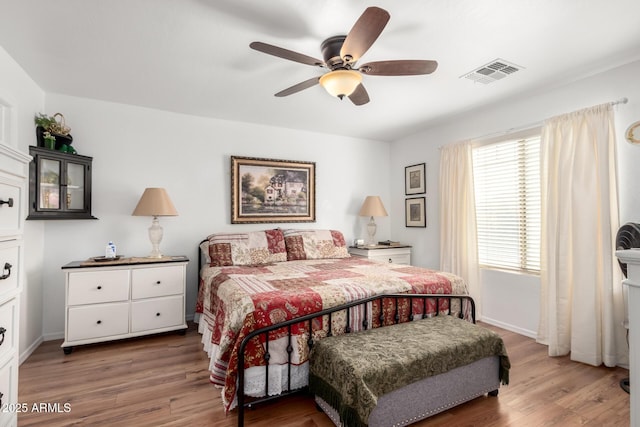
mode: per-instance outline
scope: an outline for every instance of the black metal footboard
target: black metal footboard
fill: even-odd
[[[313,321],[322,318],[326,320],[328,329],[326,335],[331,336],[334,313],[345,311],[345,318],[344,333],[351,333],[351,308],[359,306],[363,307],[364,314],[362,324],[362,330],[410,321],[415,319],[414,308],[422,303],[417,315],[423,318],[433,315],[455,315],[475,323],[475,304],[472,298],[467,295],[424,294],[388,294],[370,297],[299,317],[251,332],[243,340],[240,345],[238,357],[238,385],[237,389],[238,421],[238,427],[244,427],[244,412],[246,408],[250,408],[257,404],[276,399],[289,394],[298,393],[306,389],[291,390],[291,366],[293,350],[292,341],[292,326],[299,325],[309,331],[307,345],[310,350],[314,344]],[[244,394],[245,386],[244,366],[245,362],[245,351],[249,342],[259,336],[264,340],[265,382],[264,397],[256,398],[249,398]],[[269,348],[269,333],[281,329],[286,330],[285,337],[288,341],[286,350],[288,355],[287,371],[287,389],[274,396],[268,396],[269,384],[269,361],[270,357]],[[372,306],[377,307],[376,320],[372,326],[368,322],[368,310],[373,310]],[[435,303],[435,309],[431,314],[427,313],[427,302]],[[451,304],[459,300],[459,312],[453,312]]]

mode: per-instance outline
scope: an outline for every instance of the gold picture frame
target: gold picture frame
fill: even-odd
[[[231,224],[252,223],[302,222],[315,222],[316,218],[315,207],[315,162],[283,160],[235,156],[231,156]]]

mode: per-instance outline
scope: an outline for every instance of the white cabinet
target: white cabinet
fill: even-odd
[[[66,307],[65,340],[62,345],[66,354],[70,353],[75,345],[94,343],[175,330],[183,330],[187,328],[185,320],[185,294],[187,257],[178,256],[154,260],[147,258],[128,258],[109,263],[86,261],[76,261],[62,267],[66,277]]]
[[[357,256],[366,258],[373,261],[400,264],[405,264],[409,265],[411,262],[411,246],[399,245],[388,246],[384,245],[375,245],[377,246],[350,247],[348,250],[352,256]]]
[[[27,174],[30,157],[5,144],[0,143],[0,408],[14,408],[18,402],[19,331],[19,318],[20,297],[23,281],[23,229],[26,207],[26,188]],[[17,426],[17,411],[0,411],[0,426]]]
[[[623,285],[628,287],[628,299],[627,303],[629,316],[628,321],[629,329],[628,333],[629,347],[629,371],[630,375],[629,382],[631,390],[630,393],[630,426],[636,426],[640,425],[640,389],[638,385],[640,382],[640,310],[637,309],[640,307],[640,249],[635,249],[621,250],[616,251],[616,255],[621,262],[627,264],[627,279],[623,280]]]

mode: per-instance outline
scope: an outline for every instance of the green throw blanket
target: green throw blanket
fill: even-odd
[[[452,316],[439,316],[431,318],[355,333],[329,337],[315,343],[311,354],[309,385],[310,391],[324,400],[337,410],[345,427],[366,427],[369,415],[376,405],[378,397],[421,379],[440,374],[490,356],[500,356],[500,379],[502,384],[508,384],[510,364],[502,338],[493,331]]]

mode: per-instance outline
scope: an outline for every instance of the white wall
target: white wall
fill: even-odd
[[[79,153],[93,157],[93,214],[100,220],[75,220],[43,221],[45,230],[44,291],[44,332],[46,340],[61,337],[64,329],[64,281],[60,267],[71,261],[102,255],[107,241],[114,240],[120,253],[131,256],[143,256],[151,252],[147,232],[152,218],[130,216],[145,187],[165,186],[180,216],[160,218],[165,233],[160,249],[166,254],[184,254],[191,259],[188,269],[187,315],[193,316],[197,285],[197,244],[209,234],[218,231],[261,229],[275,226],[298,228],[333,228],[343,231],[348,241],[365,235],[365,219],[356,216],[361,204],[367,194],[379,194],[386,204],[390,199],[388,168],[389,144],[381,142],[189,116],[137,107],[47,93],[46,113],[62,112],[72,130],[73,145]],[[316,223],[230,225],[230,155],[308,161],[316,162]],[[378,237],[388,239],[392,218],[380,218]]]
[[[417,265],[434,268],[439,268],[439,225],[438,202],[439,147],[451,143],[481,137],[538,122],[557,115],[626,97],[629,102],[616,108],[617,145],[620,218],[621,225],[628,221],[640,222],[640,193],[637,188],[640,180],[640,146],[633,146],[625,141],[624,132],[631,123],[640,120],[640,86],[637,81],[640,74],[640,60],[632,63],[558,87],[536,93],[525,94],[517,98],[451,118],[433,126],[428,130],[393,143],[391,161],[392,196],[390,213],[393,218],[401,218],[404,214],[404,167],[419,162],[427,162],[427,205],[428,225],[427,229],[405,228],[401,221],[393,221],[390,234],[392,238],[414,245],[413,262]],[[482,273],[481,281],[483,301],[481,317],[485,320],[530,336],[535,336],[538,322],[539,280],[535,277],[494,271]]]
[[[44,93],[0,46],[0,98],[12,107],[12,119],[10,135],[7,142],[12,146],[23,152],[28,154],[28,146],[35,137],[34,124],[33,120],[35,113],[42,110],[44,103]],[[43,258],[43,228],[41,224],[27,223],[24,229],[24,240],[25,256],[23,282],[23,291],[21,297],[20,335],[19,346],[21,355],[30,353],[42,341],[42,310],[43,304],[42,295],[41,266]],[[25,207],[28,200],[24,200]]]

